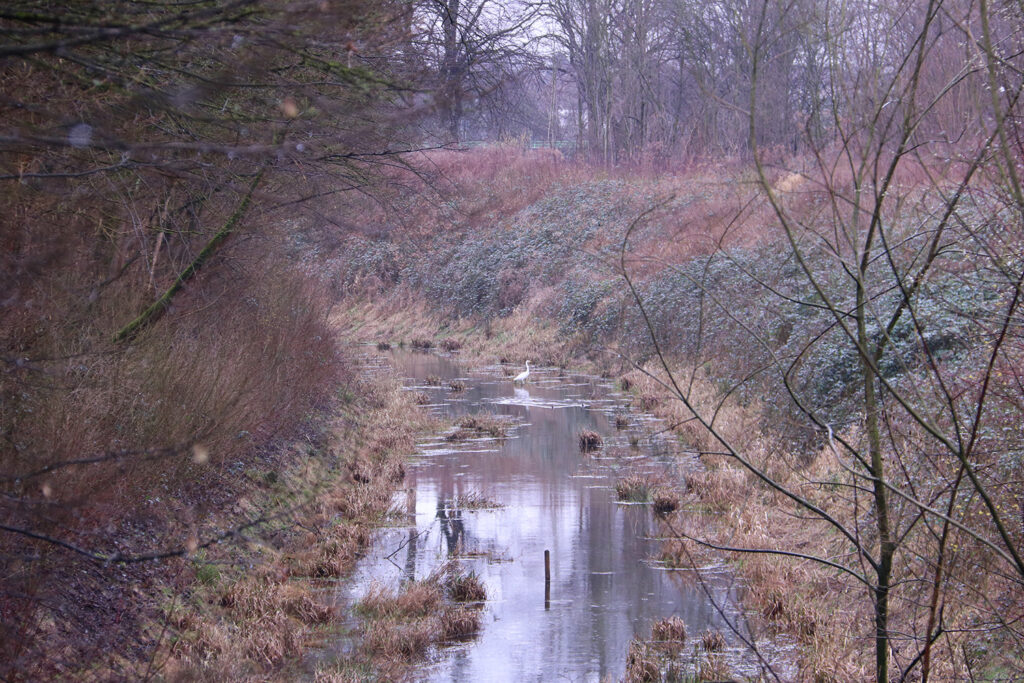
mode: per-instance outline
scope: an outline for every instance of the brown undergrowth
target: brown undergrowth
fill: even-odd
[[[722,445],[695,421],[689,410],[649,376],[635,370],[626,376],[639,405],[650,406],[654,413],[673,424],[682,442],[698,454],[703,467],[684,476],[679,510],[661,517],[662,558],[669,566],[700,568],[726,558],[744,587],[744,606],[753,613],[753,628],[766,641],[781,633],[797,642],[797,675],[800,680],[826,681],[869,680],[873,674],[873,612],[864,585],[847,574],[810,559],[727,551],[736,548],[791,552],[857,567],[849,543],[824,522],[811,517],[782,492],[770,486],[722,450]],[[858,528],[856,500],[843,485],[845,469],[827,443],[805,452],[794,452],[774,440],[761,426],[760,405],[719,400],[714,385],[697,372],[689,385],[695,405],[702,410],[718,405],[715,427],[727,441],[774,481],[828,511],[848,528]],[[979,573],[956,557],[947,565],[964,587],[956,604],[945,603],[942,616],[950,632],[944,633],[945,642],[935,647],[931,674],[939,680],[952,680],[968,674],[970,664],[963,659],[980,646],[971,634],[972,627],[990,617],[993,604],[1011,604],[1017,591],[1012,581],[1002,581],[997,572]],[[907,563],[901,574],[906,583],[896,592],[889,618],[911,632],[924,627],[926,615],[919,596],[910,590],[931,568],[927,562],[929,538],[905,537]],[[981,666],[996,672],[1015,669],[1012,655],[1005,660],[998,655]],[[854,443],[860,437],[853,427],[843,436]],[[718,661],[712,656],[706,663],[715,670]]]
[[[286,506],[288,513],[277,527],[244,546],[234,546],[193,556],[183,591],[166,599],[163,620],[152,627],[162,631],[162,646],[152,661],[153,672],[168,680],[252,680],[287,679],[298,675],[296,668],[304,651],[338,629],[340,615],[330,599],[332,592],[324,581],[345,576],[368,543],[373,529],[389,517],[394,492],[404,477],[404,456],[412,450],[414,434],[434,423],[414,406],[412,397],[393,383],[373,378],[351,388],[328,430],[328,437],[318,450],[294,459],[291,469],[279,475],[268,499],[254,501],[254,506]]]
[[[70,240],[43,272],[21,282],[12,305],[0,311],[0,341],[5,362],[17,355],[20,365],[0,374],[0,462],[0,522],[5,528],[0,540],[0,678],[131,678],[146,670],[161,630],[146,628],[156,614],[155,598],[162,587],[174,592],[187,582],[192,570],[179,557],[229,537],[233,529],[248,534],[282,523],[276,512],[257,506],[257,499],[289,497],[280,478],[296,456],[284,443],[304,444],[315,450],[322,437],[313,423],[331,407],[335,387],[347,385],[352,374],[327,325],[324,291],[284,256],[241,244],[233,254],[231,279],[213,267],[182,293],[160,321],[122,345],[112,345],[111,334],[152,294],[127,277],[112,279],[95,299],[82,295],[79,286],[97,279],[87,247]],[[82,227],[73,224],[54,229],[53,241]]]

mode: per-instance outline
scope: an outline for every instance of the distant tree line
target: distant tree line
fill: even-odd
[[[920,0],[893,2],[799,0],[554,0],[511,3],[488,0],[430,0],[417,5],[414,22],[417,47],[428,70],[435,74],[436,128],[448,142],[524,136],[535,141],[572,140],[586,158],[607,163],[665,162],[715,156],[751,157],[751,113],[758,119],[756,145],[780,153],[798,153],[838,141],[839,128],[866,108],[886,102],[887,75],[903,70],[901,61],[920,36],[917,29],[929,14],[929,58],[923,74],[934,87],[951,87],[919,134],[955,141],[976,131],[989,100],[972,45],[980,30],[976,4],[962,0],[937,3]],[[1013,22],[1011,11],[990,11],[994,24]],[[759,85],[754,102],[750,98],[755,78]]]

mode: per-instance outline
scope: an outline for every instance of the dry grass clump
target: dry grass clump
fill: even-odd
[[[625,683],[658,683],[661,679],[661,666],[656,652],[646,643],[635,638],[630,643],[627,655],[626,668],[624,679]]]
[[[460,393],[466,390],[468,385],[462,380],[455,379],[449,382],[449,390],[455,393]]]
[[[295,575],[322,579],[340,577],[350,570],[359,556],[360,551],[368,545],[370,537],[368,529],[364,525],[339,523],[333,526],[306,549],[295,554],[292,560],[292,571]]]
[[[408,582],[397,591],[378,585],[372,586],[365,597],[356,604],[355,611],[363,620],[361,650],[375,670],[380,660],[397,660],[408,663],[424,656],[431,646],[451,640],[471,636],[479,630],[481,623],[479,611],[468,609],[460,603],[486,600],[486,594],[483,585],[474,573],[462,574],[454,564],[442,568],[424,580]]]
[[[653,495],[653,509],[655,513],[662,516],[670,514],[679,508],[679,499],[677,495],[670,490],[665,488],[658,488]]]
[[[451,338],[447,338],[442,341],[441,346],[442,349],[447,352],[452,352],[460,350],[463,346],[462,342],[457,339]]]
[[[264,576],[248,576],[234,583],[220,598],[220,605],[230,610],[234,616],[244,620],[259,621],[267,614],[282,613],[294,617],[304,624],[322,624],[331,620],[333,613],[332,608],[314,600],[311,594],[298,584],[287,582],[266,573]]]
[[[620,414],[616,415],[614,423],[617,430],[623,430],[629,427],[630,422],[628,417],[626,415]]]
[[[489,413],[477,413],[464,417],[459,424],[460,428],[486,433],[495,438],[503,438],[507,435],[508,421],[502,418]]]
[[[427,392],[419,391],[414,393],[414,402],[418,405],[425,405],[429,404],[433,401],[431,397]]]
[[[726,642],[723,634],[718,629],[709,629],[704,632],[701,637],[701,645],[706,652],[720,652],[724,650],[726,646]]]
[[[725,657],[719,653],[708,653],[702,660],[698,670],[697,679],[701,681],[727,681],[734,680],[731,675],[731,670]]]
[[[733,467],[726,466],[699,472],[689,473],[685,477],[687,492],[694,497],[700,500],[701,504],[713,510],[724,511],[732,510],[741,505],[748,499],[749,491],[746,471]]]
[[[603,439],[600,434],[592,430],[584,429],[577,433],[579,448],[581,452],[590,452],[599,449],[603,444]]]
[[[397,622],[390,620],[370,620],[362,637],[362,648],[369,656],[410,661],[425,654],[439,632],[435,618],[418,618],[403,622]]]
[[[356,613],[371,619],[406,619],[426,616],[437,610],[444,598],[444,592],[438,580],[431,578],[425,580],[408,582],[399,592],[378,584],[372,585],[365,596],[355,606]]]
[[[424,379],[425,383],[429,386],[440,386],[442,382],[441,378],[436,375],[429,375]]]
[[[650,394],[641,394],[637,400],[637,404],[640,409],[645,412],[652,412],[661,404],[662,400],[661,396]]]
[[[474,635],[479,631],[481,624],[481,616],[478,610],[463,608],[447,609],[441,616],[441,631],[443,640],[453,640],[464,639]]]
[[[638,502],[646,502],[650,501],[653,488],[653,484],[649,478],[635,474],[630,474],[616,481],[615,488],[617,497],[619,501]]]
[[[376,344],[377,351],[387,351],[392,349],[391,344],[385,341],[381,341]]]
[[[428,350],[434,348],[434,343],[431,339],[419,337],[417,338],[413,338],[410,342],[410,346],[415,350]]]
[[[673,616],[660,620],[652,625],[652,633],[651,638],[658,646],[672,653],[677,653],[685,643],[687,637],[687,633],[685,623],[680,617],[673,615]]]
[[[478,602],[486,600],[486,590],[484,584],[474,572],[463,574],[450,574],[443,583],[449,597],[456,602]]]
[[[761,609],[761,615],[767,621],[790,632],[798,634],[806,640],[814,635],[817,628],[818,619],[804,605],[796,604],[786,598],[785,589],[768,585],[766,578],[752,589],[754,593],[753,599]]]
[[[249,662],[265,668],[276,666],[286,660],[300,657],[305,648],[305,638],[313,627],[330,622],[335,614],[333,609],[317,601],[304,586],[286,581],[265,572],[261,575],[244,577],[233,584],[223,593],[218,601],[230,630],[226,630],[223,624],[199,618],[195,614],[184,610],[172,615],[171,626],[180,629],[181,634],[171,646],[172,670],[197,672],[212,669],[225,673],[230,670],[242,670]]]

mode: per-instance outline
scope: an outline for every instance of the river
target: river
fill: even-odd
[[[430,410],[453,422],[463,415],[484,412],[507,417],[512,425],[505,439],[479,437],[452,444],[441,435],[422,444],[407,470],[406,491],[399,502],[408,517],[405,525],[381,530],[338,599],[352,605],[374,582],[395,585],[408,578],[424,578],[440,564],[455,556],[483,580],[488,594],[481,631],[474,639],[440,649],[420,674],[423,680],[460,682],[481,681],[597,681],[622,678],[630,641],[635,637],[649,638],[651,623],[674,614],[684,619],[692,641],[709,628],[725,634],[734,673],[757,674],[756,662],[727,627],[719,608],[735,623],[743,624],[734,582],[724,567],[707,567],[698,581],[693,571],[671,570],[654,559],[658,556],[657,524],[649,505],[618,503],[613,484],[623,472],[644,472],[677,480],[686,469],[700,466],[693,457],[679,453],[672,437],[659,437],[654,419],[629,412],[630,427],[617,430],[615,416],[626,414],[627,399],[610,381],[535,367],[527,383],[516,386],[497,365],[468,373],[452,356],[397,351],[379,356],[404,377],[408,388],[430,396]],[[602,434],[605,446],[593,453],[581,454],[577,434],[585,428]],[[456,505],[461,496],[483,496],[501,507],[475,510]],[[550,589],[545,588],[545,550],[550,551]],[[453,379],[466,383],[463,392],[448,388]],[[630,446],[630,434],[642,434],[638,447]]]

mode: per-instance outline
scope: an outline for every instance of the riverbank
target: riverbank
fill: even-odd
[[[860,680],[872,677],[874,636],[870,601],[864,600],[864,585],[854,577],[814,558],[839,561],[850,556],[844,540],[821,523],[811,523],[781,488],[798,491],[809,503],[832,512],[840,523],[855,529],[862,523],[857,502],[841,483],[846,471],[832,444],[819,440],[793,439],[790,429],[771,429],[779,408],[747,392],[723,392],[723,380],[672,355],[664,359],[677,381],[686,382],[688,399],[696,411],[714,415],[716,436],[697,423],[693,412],[673,393],[671,380],[658,356],[637,361],[614,347],[597,350],[586,330],[570,330],[550,316],[552,307],[527,301],[508,315],[480,321],[439,312],[421,297],[394,291],[388,296],[345,302],[346,336],[393,346],[453,348],[466,360],[474,363],[523,362],[581,369],[613,379],[630,394],[634,406],[664,419],[684,449],[697,455],[704,470],[690,474],[671,495],[681,502],[679,509],[662,517],[659,535],[664,539],[658,560],[699,571],[725,558],[744,586],[743,603],[757,640],[786,639],[793,644],[798,680]],[[1012,649],[962,650],[972,640],[968,627],[984,618],[985,603],[966,601],[943,607],[943,618],[965,630],[945,636],[987,672],[1013,671],[1016,659]],[[650,680],[655,670],[663,677],[673,670],[673,652],[659,644],[659,634],[653,631],[648,642],[638,641],[630,650],[627,680]],[[987,588],[1001,600],[1012,600],[1013,582],[979,576],[968,582],[972,591]],[[923,629],[927,614],[904,602],[892,610],[892,617]],[[954,657],[935,657],[930,664],[932,675],[955,677],[965,664]],[[721,437],[775,483],[771,486],[734,457],[722,452]],[[721,657],[709,656],[696,674],[714,679],[722,674]],[[927,553],[927,538],[907,543],[909,553]],[[859,437],[854,425],[842,437],[853,440]]]
[[[1004,264],[1020,258],[1009,246],[995,255],[983,234],[1002,207],[985,180],[962,189],[964,201],[952,206],[946,165],[928,160],[930,178],[901,177],[895,204],[876,196],[887,240],[855,270],[842,235],[860,235],[856,217],[824,210],[839,197],[859,207],[859,190],[804,163],[805,171],[752,178],[751,169],[720,167],[655,178],[579,176],[551,183],[520,206],[427,225],[416,237],[352,238],[360,258],[335,262],[333,272],[344,293],[336,313],[348,335],[375,343],[459,348],[468,358],[586,368],[628,386],[637,406],[668,419],[675,437],[705,465],[676,492],[687,504],[666,522],[664,559],[683,566],[701,567],[707,550],[727,553],[748,587],[746,600],[766,631],[786,633],[799,644],[800,677],[819,680],[868,679],[889,666],[907,676],[999,676],[1020,668],[1024,644],[1010,625],[1019,603],[1019,526],[1013,521],[1022,504],[1015,469],[1024,435],[1020,426],[1020,345],[1008,337],[1019,319],[1017,285]],[[946,235],[950,246],[939,249],[928,241],[932,233]],[[467,180],[469,204],[481,186]]]
[[[816,610],[847,609],[851,601],[844,586],[822,572],[804,566],[795,571],[776,561],[752,561],[684,540],[687,532],[726,548],[741,541],[762,543],[761,547],[784,547],[799,535],[801,544],[815,541],[794,525],[787,529],[766,524],[779,501],[763,501],[764,490],[725,458],[705,453],[713,448],[683,416],[685,411],[649,373],[656,373],[655,367],[630,368],[618,356],[580,353],[585,347],[578,338],[559,334],[558,328],[524,310],[482,327],[469,321],[447,320],[431,311],[421,302],[394,309],[365,302],[344,308],[343,320],[358,321],[345,331],[348,336],[397,348],[457,348],[458,360],[474,365],[533,362],[604,376],[624,391],[634,412],[653,414],[666,424],[685,455],[699,454],[701,467],[678,480],[637,475],[626,467],[618,476],[643,490],[639,499],[650,503],[656,490],[673,503],[658,518],[655,535],[664,539],[651,558],[673,567],[709,571],[705,580],[712,581],[723,558],[737,575],[748,614],[732,623],[762,647],[779,636],[799,645],[797,663],[801,678],[825,674],[837,663],[853,670],[849,661],[829,659],[839,652],[832,632],[814,622]],[[713,680],[729,674],[729,666],[717,642],[704,643],[700,633],[690,635],[695,654],[680,659],[681,644],[665,637],[666,625],[656,624],[646,640],[642,636],[628,647],[625,681],[660,680],[652,675],[693,675],[699,680]],[[735,435],[752,429],[760,420],[732,404],[726,419]],[[855,659],[863,652],[849,647],[851,632],[847,625],[844,632],[847,657]],[[754,515],[764,520],[755,539],[751,533],[750,520]],[[769,539],[769,534],[786,532],[781,538]]]

